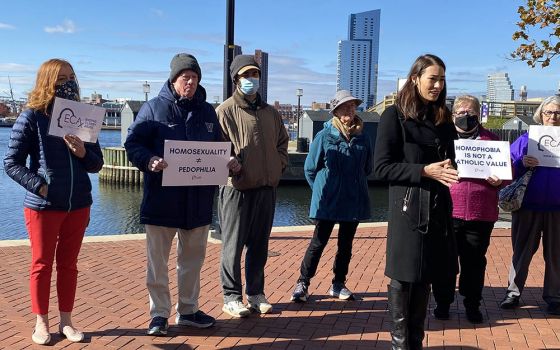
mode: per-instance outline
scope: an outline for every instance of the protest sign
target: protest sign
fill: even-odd
[[[230,158],[231,146],[231,142],[209,142],[165,140],[164,147],[164,160],[167,162],[168,166],[163,172],[162,186],[186,186],[209,185],[225,185],[229,172],[227,168],[227,164]]]
[[[485,179],[492,175],[494,175],[502,180],[511,180],[512,176],[509,143],[505,141],[475,140],[467,139],[460,139],[454,141],[457,169],[461,178],[476,178]]]
[[[55,100],[49,127],[49,135],[63,137],[68,134],[73,134],[79,137],[83,142],[96,143],[102,125],[105,114],[105,108],[56,97]]]
[[[545,126],[531,125],[529,129],[529,135],[527,155],[537,158],[539,162],[539,166],[550,167],[560,167],[560,127],[554,126]]]

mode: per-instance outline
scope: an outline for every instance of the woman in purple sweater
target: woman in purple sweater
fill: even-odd
[[[494,176],[484,179],[462,178],[450,188],[453,205],[453,226],[456,237],[460,266],[459,293],[464,296],[463,303],[465,307],[467,319],[473,323],[480,323],[484,319],[479,309],[484,284],[485,270],[487,262],[485,255],[490,242],[490,238],[494,225],[498,218],[498,191],[503,181]],[[465,95],[456,98],[453,107],[453,120],[460,139],[493,140],[499,140],[498,136],[482,127],[479,120],[480,103],[476,97]],[[434,310],[434,317],[443,320],[449,319],[449,313],[450,305],[454,300],[456,275],[443,276],[432,284],[432,289],[437,306]]]
[[[512,165],[514,172],[514,178],[519,178],[530,168],[535,168],[526,189],[521,208],[516,211],[512,212],[512,226],[511,230],[513,254],[509,275],[509,285],[505,296],[500,305],[504,309],[510,309],[518,306],[521,293],[527,278],[530,263],[539,246],[541,235],[543,240],[543,252],[545,264],[543,293],[542,297],[547,304],[547,314],[560,315],[560,261],[557,257],[560,250],[560,188],[558,184],[560,180],[560,168],[539,166],[537,158],[527,155],[528,133],[524,133],[511,146]],[[545,126],[560,126],[560,96],[556,95],[546,98],[537,109],[533,118],[536,122]]]

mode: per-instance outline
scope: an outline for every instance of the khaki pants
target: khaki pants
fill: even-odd
[[[174,238],[177,233],[177,260],[176,265],[177,273],[178,299],[176,308],[177,314],[191,314],[198,311],[198,300],[200,289],[200,273],[205,257],[209,225],[199,227],[189,230],[151,225],[145,225],[147,246],[147,287],[149,294],[151,319],[157,316],[169,318],[171,310],[171,299],[169,287],[168,263],[171,246]]]

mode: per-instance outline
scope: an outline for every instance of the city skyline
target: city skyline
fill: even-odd
[[[499,72],[507,72],[516,91],[526,84],[528,98],[550,95],[557,91],[560,72],[557,58],[546,68],[529,68],[526,63],[507,59],[518,44],[510,39],[516,28],[518,0],[474,1],[466,3],[435,0],[429,6],[415,1],[364,1],[346,2],[331,0],[287,1],[259,3],[258,12],[250,1],[236,2],[235,44],[241,46],[246,53],[259,49],[269,53],[268,102],[297,103],[296,89],[303,89],[302,104],[309,105],[313,102],[329,102],[336,89],[337,43],[347,36],[349,14],[381,9],[381,17],[377,101],[396,89],[397,79],[405,76],[413,60],[419,55],[429,52],[440,56],[447,65],[448,95],[457,95],[462,93],[485,94],[487,75]],[[111,99],[120,98],[144,99],[142,85],[146,80],[151,85],[150,98],[157,94],[168,75],[170,58],[177,52],[189,52],[195,55],[201,64],[203,73],[201,84],[206,88],[209,102],[222,95],[223,47],[225,43],[225,0],[210,0],[204,3],[161,1],[157,3],[125,0],[103,7],[78,2],[71,5],[59,0],[34,1],[23,0],[4,4],[4,15],[0,17],[0,37],[7,47],[0,55],[0,95],[7,95],[9,75],[16,98],[21,98],[32,88],[38,66],[47,59],[53,57],[67,58],[75,67],[84,97],[96,92]]]

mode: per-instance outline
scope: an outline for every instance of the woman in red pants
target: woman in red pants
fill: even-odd
[[[67,61],[59,59],[50,59],[42,64],[38,71],[35,85],[28,97],[27,109],[20,114],[12,130],[8,149],[4,161],[5,172],[27,190],[24,202],[24,217],[30,240],[32,256],[30,276],[30,287],[32,310],[37,316],[36,323],[32,336],[33,342],[43,345],[50,343],[49,322],[48,316],[51,278],[53,262],[56,257],[57,291],[60,315],[59,332],[70,341],[81,342],[85,335],[73,326],[71,317],[75,296],[78,272],[77,261],[84,233],[89,221],[90,207],[92,203],[91,184],[88,173],[98,172],[102,168],[103,159],[99,143],[85,143],[77,136],[68,133],[62,139],[48,134],[50,118],[54,118],[52,111],[55,97],[79,101],[79,88],[73,68]]]

